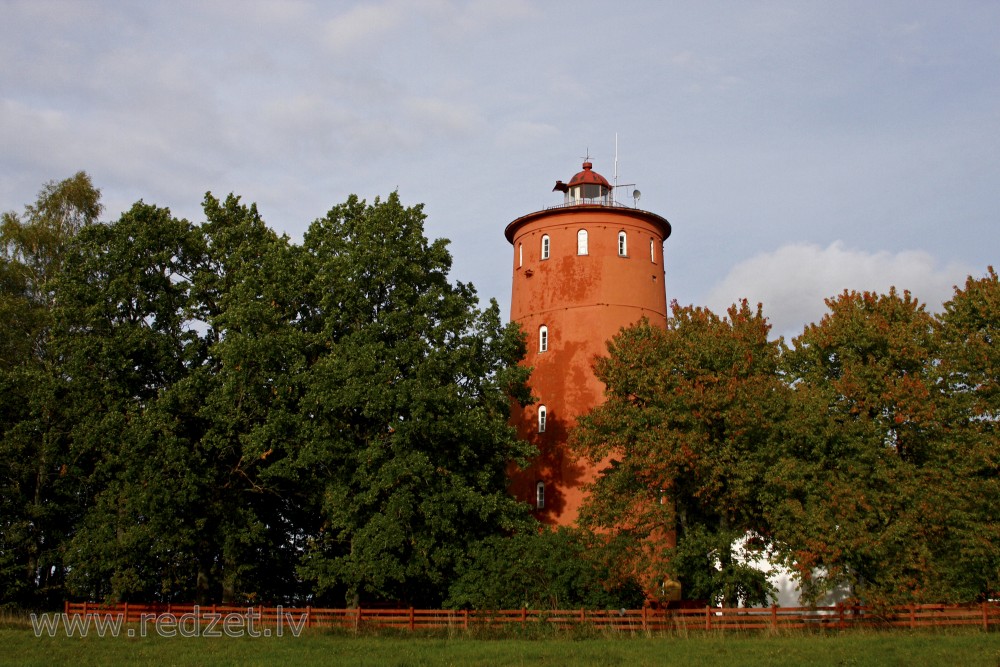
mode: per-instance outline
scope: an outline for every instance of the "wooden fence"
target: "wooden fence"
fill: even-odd
[[[991,602],[969,605],[922,604],[877,611],[861,606],[739,608],[651,609],[609,611],[593,610],[527,610],[473,611],[447,610],[286,607],[122,603],[111,605],[66,602],[64,611],[67,616],[91,616],[120,618],[126,623],[195,620],[204,623],[223,618],[230,623],[252,618],[258,627],[335,628],[354,630],[366,628],[393,628],[411,631],[425,629],[457,629],[514,624],[545,623],[559,627],[586,626],[619,633],[721,631],[772,631],[796,629],[842,629],[868,627],[909,629],[952,626],[977,626],[985,631],[1000,626],[1000,603]]]

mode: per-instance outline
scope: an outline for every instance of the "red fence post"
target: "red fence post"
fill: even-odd
[[[705,612],[705,630],[708,631],[711,629],[711,607],[706,605]]]
[[[988,604],[985,599],[982,603],[982,626],[983,631],[988,631]]]
[[[910,628],[911,630],[916,628],[915,605],[911,604],[909,607],[910,623]]]
[[[415,617],[414,608],[411,606],[409,609],[409,630],[412,632],[415,628]]]

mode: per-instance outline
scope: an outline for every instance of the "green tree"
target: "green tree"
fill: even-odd
[[[783,458],[771,472],[771,521],[787,564],[799,570],[803,591],[814,600],[835,586],[846,584],[858,598],[873,604],[942,600],[950,597],[942,562],[949,557],[950,527],[956,500],[951,463],[942,445],[935,385],[930,371],[934,362],[933,319],[909,293],[899,294],[894,289],[888,294],[846,292],[826,302],[830,310],[818,324],[809,324],[785,359],[788,378],[794,389],[793,411],[783,441]]]
[[[207,222],[202,228],[208,256],[196,279],[200,317],[207,324],[208,360],[191,379],[206,390],[198,415],[205,428],[199,445],[214,472],[205,488],[203,502],[212,509],[204,514],[205,525],[198,550],[199,598],[228,601],[264,599],[288,601],[305,594],[295,571],[307,536],[315,534],[320,519],[312,471],[296,465],[307,419],[301,400],[316,356],[302,323],[313,316],[309,296],[309,273],[304,251],[268,229],[254,205],[244,205],[232,194],[222,202],[208,194],[203,202]]]
[[[344,595],[349,604],[372,598],[404,600],[416,605],[440,604],[447,592],[447,583],[469,547],[483,538],[525,525],[526,509],[507,495],[505,470],[511,460],[523,460],[530,452],[507,424],[511,394],[526,400],[526,372],[516,364],[524,355],[524,338],[515,326],[501,326],[497,303],[479,311],[473,287],[448,281],[451,259],[444,240],[429,242],[424,236],[422,207],[404,207],[395,193],[370,205],[353,196],[312,225],[304,238],[311,284],[307,287],[310,307],[299,324],[312,335],[314,356],[303,401],[305,430],[297,465],[311,469],[320,486],[323,526],[310,543],[303,571],[321,596]]]
[[[27,606],[50,605],[63,597],[63,549],[79,513],[80,491],[68,470],[71,463],[66,412],[60,396],[62,385],[57,359],[52,350],[53,286],[59,276],[68,244],[81,229],[95,222],[101,210],[100,193],[82,171],[71,178],[45,184],[33,205],[26,206],[23,214],[4,212],[0,226],[0,316],[5,324],[0,334],[0,600]]]
[[[69,590],[91,599],[149,599],[177,588],[190,556],[198,499],[190,497],[191,478],[205,471],[194,459],[190,439],[177,432],[196,429],[188,414],[163,415],[176,387],[203,360],[203,346],[190,318],[191,278],[201,258],[200,237],[189,222],[173,218],[168,210],[139,202],[112,224],[90,226],[79,233],[67,254],[67,261],[57,285],[55,346],[59,353],[64,403],[71,416],[69,434],[74,476],[82,480],[93,503],[77,523],[67,556]]]
[[[526,608],[535,609],[561,609],[574,608],[607,609],[634,608],[643,605],[645,595],[635,579],[619,580],[614,567],[601,559],[603,539],[586,531],[561,527],[554,530],[544,528],[537,532],[523,532],[510,536],[492,536],[474,545],[449,588],[449,596],[444,605],[449,607],[493,610]]]
[[[767,535],[761,495],[774,446],[774,437],[785,411],[787,390],[777,373],[780,343],[768,340],[769,327],[759,307],[754,312],[745,301],[730,308],[724,319],[705,309],[674,305],[665,330],[644,322],[622,331],[608,344],[609,356],[598,360],[594,371],[606,387],[606,401],[581,420],[573,435],[574,446],[594,463],[607,461],[581,513],[582,524],[614,536],[611,547],[621,552],[623,560],[653,577],[645,583],[649,590],[668,576],[680,581],[685,597],[764,602],[770,590],[762,573],[745,565],[736,543],[750,531]]]
[[[995,596],[1000,589],[1000,441],[1000,294],[1000,281],[993,268],[989,267],[986,275],[978,279],[969,277],[962,288],[956,288],[954,297],[945,304],[936,324],[940,363],[934,367],[932,376],[943,397],[942,421],[945,429],[944,447],[949,469],[960,489],[951,519],[955,539],[950,545],[954,557],[948,572],[959,599],[968,600],[978,596]]]
[[[286,240],[268,229],[253,205],[245,206],[232,194],[223,202],[208,194],[204,201],[206,223],[198,227],[171,217],[169,211],[140,203],[115,223],[80,236],[78,254],[60,292],[67,323],[66,360],[79,394],[75,402],[86,407],[77,422],[78,448],[86,447],[97,462],[92,480],[98,502],[87,515],[74,542],[72,582],[75,593],[92,598],[190,600],[201,602],[287,601],[302,593],[294,572],[309,514],[298,510],[294,499],[305,494],[297,477],[283,463],[297,443],[298,413],[296,385],[306,366],[295,324],[301,299],[297,253]]]

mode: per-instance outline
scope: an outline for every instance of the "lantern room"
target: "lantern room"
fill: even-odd
[[[611,205],[613,201],[612,188],[607,179],[592,169],[592,164],[589,160],[582,163],[583,170],[574,175],[568,184],[558,180],[552,191],[560,191],[564,193],[564,205],[581,205],[585,204],[604,205]]]

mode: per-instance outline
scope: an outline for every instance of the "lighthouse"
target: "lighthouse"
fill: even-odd
[[[600,468],[573,456],[568,447],[568,435],[578,419],[604,400],[604,387],[591,370],[596,357],[607,354],[606,343],[621,329],[646,318],[655,325],[666,327],[667,315],[663,246],[672,231],[669,221],[658,215],[638,208],[638,189],[632,206],[616,202],[615,190],[588,159],[568,182],[558,181],[552,191],[562,193],[563,202],[519,217],[508,224],[504,234],[513,247],[511,321],[520,324],[527,335],[528,349],[524,364],[533,368],[530,383],[536,402],[513,412],[512,421],[520,437],[535,444],[540,452],[528,467],[511,471],[510,493],[529,503],[541,522],[567,526],[576,520],[584,495],[583,486],[594,480]]]

